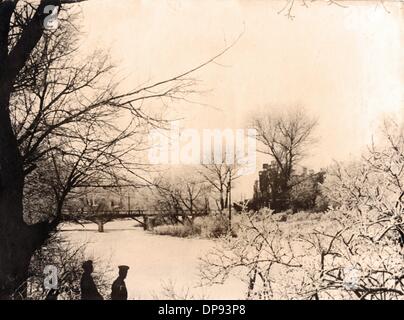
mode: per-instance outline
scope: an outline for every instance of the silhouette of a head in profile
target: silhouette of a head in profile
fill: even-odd
[[[94,269],[93,268],[93,262],[92,260],[88,260],[86,261],[82,264],[82,268],[83,268],[85,273],[89,273],[90,274],[92,273]]]
[[[121,279],[125,279],[127,275],[129,267],[124,265],[120,265],[122,266],[118,266],[119,270],[119,276]]]

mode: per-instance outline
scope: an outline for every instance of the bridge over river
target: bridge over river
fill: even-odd
[[[62,221],[78,223],[89,222],[97,223],[99,232],[103,232],[105,224],[111,221],[121,219],[132,219],[138,222],[145,230],[149,230],[153,228],[154,222],[156,218],[164,219],[166,218],[171,219],[175,219],[179,222],[183,222],[187,219],[191,219],[191,221],[198,216],[205,216],[209,214],[209,210],[203,210],[185,211],[174,213],[169,211],[159,210],[130,209],[132,210],[124,210],[92,211],[84,211],[84,210],[76,212],[63,212],[62,217]]]

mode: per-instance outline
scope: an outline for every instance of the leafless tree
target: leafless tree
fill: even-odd
[[[264,215],[252,212],[248,213],[244,212],[236,238],[229,236],[221,239],[219,244],[201,260],[200,271],[203,285],[222,284],[230,277],[237,276],[246,283],[246,299],[270,299],[276,296],[274,292],[275,276],[279,271],[279,267],[288,269],[292,268],[302,268],[290,245],[289,239],[282,238],[283,235],[278,224],[273,221],[270,215]]]
[[[210,184],[213,190],[217,195],[217,197],[214,197],[218,209],[222,212],[230,206],[230,193],[232,188],[234,187],[233,182],[239,177],[238,172],[238,168],[237,164],[228,164],[223,156],[221,163],[203,164],[200,173],[205,180]]]
[[[298,7],[302,7],[309,8],[314,2],[319,3],[323,3],[328,5],[332,5],[341,8],[346,8],[354,4],[355,2],[346,3],[348,1],[340,0],[285,0],[281,2],[281,7],[279,11],[278,9],[278,14],[282,14],[286,17],[293,20],[295,16],[293,11]],[[389,11],[385,4],[385,0],[374,1],[376,7],[380,5],[385,11],[389,13]]]
[[[338,209],[334,213],[334,231],[319,229],[304,239],[318,254],[318,263],[316,268],[312,268],[308,273],[305,293],[316,299],[328,297],[336,292],[343,292],[345,296],[361,299],[401,299],[404,295],[404,261],[403,257],[404,237],[403,210],[403,195],[402,182],[404,175],[404,137],[401,125],[391,119],[387,119],[383,124],[381,139],[377,144],[372,144],[362,160],[348,164],[337,163],[329,169],[327,177],[323,186],[325,194],[334,202]],[[353,283],[346,280],[350,273],[355,275]]]
[[[308,252],[315,252],[313,263],[304,267],[305,275],[300,289],[297,293],[301,298],[310,299],[362,299],[379,300],[400,299],[404,296],[403,269],[403,259],[398,246],[392,239],[375,240],[370,234],[374,231],[369,221],[364,227],[358,220],[354,219],[355,213],[351,212],[348,220],[345,211],[344,215],[336,216],[334,222],[338,227],[334,227],[334,231],[317,230],[303,237],[302,241],[309,244],[306,248]]]
[[[209,208],[209,204],[210,186],[199,178],[182,175],[178,175],[173,177],[161,176],[155,180],[154,184],[155,188],[157,201],[156,205],[158,210],[167,213],[172,213],[172,222],[187,223],[192,223],[194,215],[208,212]],[[182,220],[178,219],[182,216]]]
[[[253,127],[257,130],[257,138],[262,146],[258,151],[270,156],[274,160],[279,171],[280,181],[279,185],[280,193],[284,199],[281,209],[285,209],[289,196],[290,188],[292,187],[291,180],[292,176],[297,164],[302,160],[307,153],[309,147],[314,142],[313,138],[314,130],[317,125],[317,121],[313,118],[309,117],[303,108],[295,108],[288,111],[284,114],[268,111],[264,114],[257,115],[253,118],[252,123]]]
[[[377,144],[373,143],[370,147],[367,153],[363,156],[362,161],[355,162],[348,165],[337,163],[330,169],[323,187],[327,196],[336,203],[343,209],[351,210],[355,210],[364,215],[369,219],[374,219],[373,223],[386,229],[381,228],[378,238],[380,239],[391,231],[394,231],[404,244],[403,215],[403,202],[404,190],[403,186],[404,170],[404,135],[402,127],[400,124],[391,119],[385,119],[381,132],[381,139]]]

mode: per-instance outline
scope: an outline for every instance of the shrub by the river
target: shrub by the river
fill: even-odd
[[[158,226],[153,229],[153,233],[160,235],[167,235],[179,237],[186,237],[199,236],[205,238],[218,238],[227,234],[229,229],[228,220],[226,216],[220,215],[208,215],[210,216],[199,217],[195,219],[192,223],[188,222],[183,224],[165,225]]]
[[[188,237],[200,235],[200,229],[199,229],[194,226],[190,224],[186,223],[186,224],[164,225],[158,226],[153,229],[153,233],[160,235],[166,235],[185,238],[186,237]]]

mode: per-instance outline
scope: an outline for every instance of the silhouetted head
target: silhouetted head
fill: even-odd
[[[119,277],[123,279],[125,279],[126,278],[129,267],[125,265],[120,265],[122,266],[118,266],[119,270]]]
[[[93,271],[93,262],[92,260],[88,260],[86,261],[82,264],[82,268],[83,268],[85,273],[90,273],[90,275]]]

